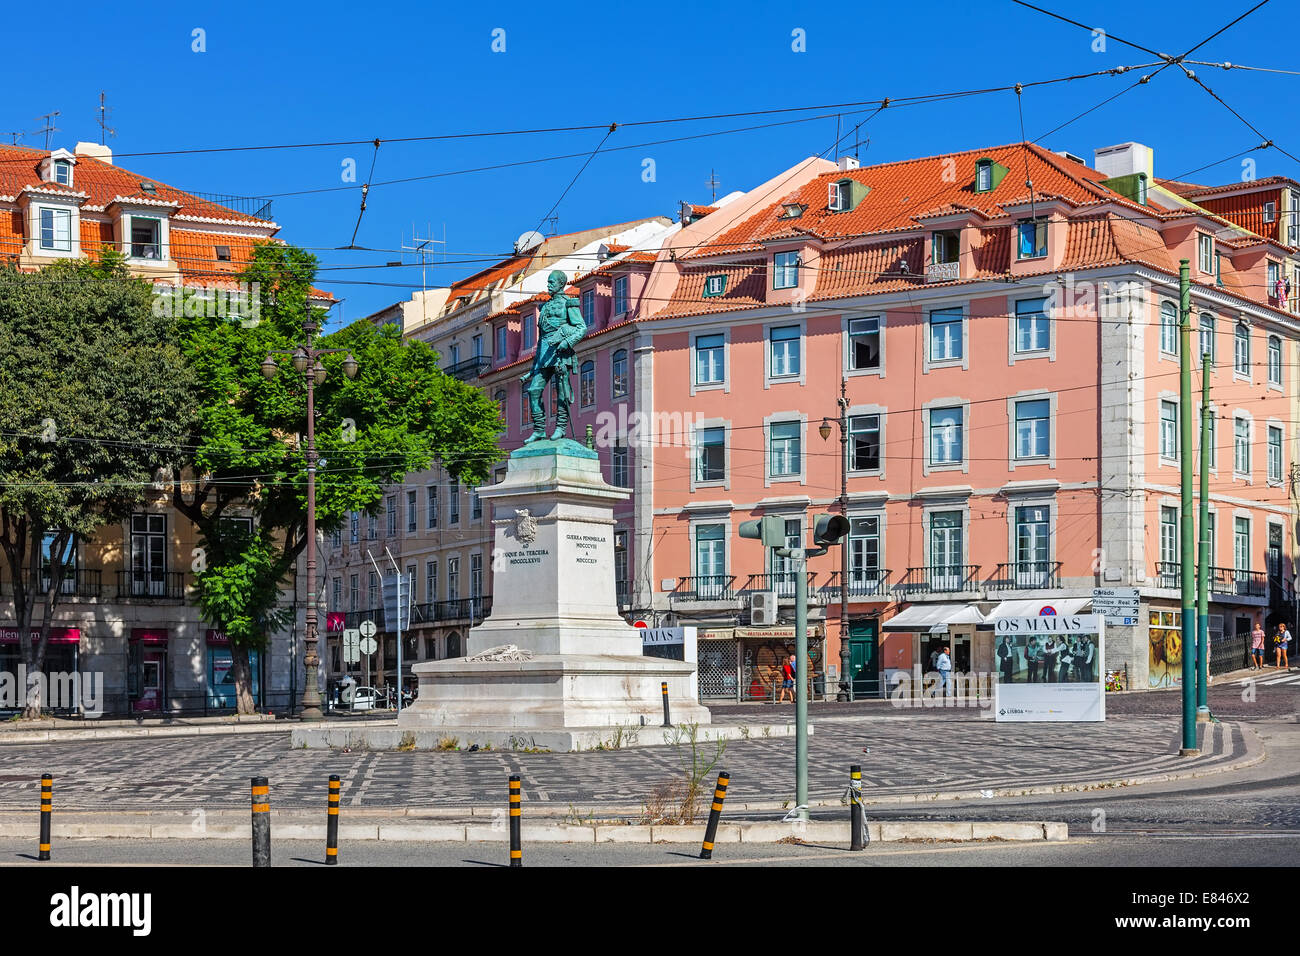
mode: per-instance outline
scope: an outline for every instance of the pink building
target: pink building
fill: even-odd
[[[1179,459],[1178,426],[1178,276],[1180,259],[1190,260],[1195,348],[1213,354],[1211,669],[1230,670],[1245,660],[1241,636],[1256,616],[1289,618],[1295,542],[1291,472],[1295,454],[1297,323],[1285,283],[1300,264],[1288,230],[1257,230],[1240,189],[1220,213],[1196,204],[1207,186],[1156,179],[1150,149],[1130,142],[1098,150],[1092,165],[1024,143],[867,167],[811,159],[711,208],[685,207],[681,224],[642,243],[608,245],[571,279],[591,329],[579,348],[574,437],[591,430],[612,481],[634,492],[618,515],[619,602],[630,618],[699,626],[702,697],[770,697],[776,663],[793,643],[793,580],[785,564],[736,532],[740,521],[781,515],[791,540],[807,538],[815,514],[840,510],[840,396],[845,395],[847,512],[852,527],[845,570],[838,549],[811,564],[814,688],[835,694],[845,643],[857,694],[879,694],[894,671],[925,663],[936,645],[949,644],[959,669],[993,671],[992,621],[997,617],[1086,611],[1095,587],[1135,588],[1142,604],[1138,623],[1108,628],[1107,662],[1137,688],[1178,682]],[[478,382],[503,402],[510,448],[529,432],[518,381],[532,355],[538,298],[525,298],[487,317],[501,348]],[[1284,192],[1287,213],[1296,184],[1269,180],[1259,190]],[[840,614],[840,583],[847,569],[848,615]]]

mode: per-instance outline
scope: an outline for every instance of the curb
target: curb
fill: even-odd
[[[870,842],[936,841],[947,842],[1002,841],[1013,842],[1067,842],[1069,829],[1064,822],[903,822],[895,823],[867,823]],[[583,825],[523,823],[523,842],[572,843],[701,843],[705,833],[705,825]],[[206,825],[198,828],[184,823],[54,823],[51,835],[56,839],[226,839],[251,840],[251,823]],[[340,841],[417,842],[503,842],[508,839],[507,827],[495,821],[492,825],[456,824],[339,824]],[[849,843],[851,832],[849,821],[726,823],[719,825],[714,843],[777,843],[789,840],[810,843]],[[326,840],[325,824],[272,823],[272,837],[284,840]],[[32,836],[31,824],[0,823],[0,838],[22,838]]]

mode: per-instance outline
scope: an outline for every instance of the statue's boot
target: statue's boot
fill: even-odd
[[[566,405],[561,404],[557,410],[556,427],[554,431],[550,436],[552,441],[559,441],[565,437],[568,429],[569,419],[569,410]]]
[[[545,414],[541,406],[540,395],[529,392],[529,399],[530,409],[534,426],[533,432],[524,440],[524,445],[546,438],[545,425]]]

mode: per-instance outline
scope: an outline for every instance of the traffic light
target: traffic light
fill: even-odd
[[[760,539],[764,547],[786,547],[786,540],[784,530],[784,519],[777,516],[766,516],[762,518],[743,522],[739,526],[739,537]]]
[[[816,547],[826,547],[835,544],[849,532],[850,528],[849,521],[841,515],[818,515],[815,520],[813,539]]]

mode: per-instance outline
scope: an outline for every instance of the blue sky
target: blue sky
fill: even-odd
[[[334,317],[353,320],[406,296],[422,282],[419,267],[387,268],[413,233],[446,237],[446,261],[428,269],[429,285],[444,285],[508,253],[516,235],[537,227],[586,160],[580,157],[373,188],[355,242],[383,252],[338,250],[351,242],[364,180],[403,178],[594,150],[603,130],[413,143],[297,149],[128,156],[122,154],[215,147],[354,140],[634,121],[901,97],[1014,84],[1149,62],[1155,58],[1110,38],[1100,51],[1091,33],[1004,0],[975,3],[865,3],[363,4],[324,0],[311,4],[72,4],[65,9],[77,36],[68,42],[46,8],[30,4],[7,12],[11,54],[26,82],[15,83],[0,110],[0,135],[36,129],[38,115],[59,109],[54,146],[98,139],[97,94],[107,91],[118,164],[185,189],[271,197],[283,239],[315,249],[323,267],[318,283],[346,301]],[[852,129],[869,111],[850,106],[791,114],[621,128],[604,145],[637,147],[596,155],[556,209],[560,233],[659,213],[674,217],[679,199],[707,203],[711,171],[720,179],[719,193],[752,187],[808,155],[830,151],[838,128],[847,138],[837,153],[853,153]],[[1091,159],[1093,147],[1134,139],[1154,148],[1157,176],[1175,176],[1259,145],[1258,137],[1174,67],[1040,142]],[[1013,92],[888,109],[863,126],[858,153],[865,164],[1020,140],[1020,117]],[[1181,54],[1255,3],[1042,1],[1043,6],[1156,50]],[[1273,140],[1300,156],[1293,107],[1300,77],[1194,66],[1201,79]],[[1193,59],[1291,69],[1289,3],[1274,0],[1195,53]],[[1032,140],[1134,82],[1134,72],[1027,89],[1022,96],[1024,132]],[[1242,177],[1242,159],[1253,159],[1257,176],[1300,174],[1297,164],[1273,149],[1256,151],[1191,176],[1196,181],[1229,182]],[[807,122],[658,145],[638,143],[814,116]],[[356,161],[356,183],[341,180],[347,160]],[[491,49],[496,29],[504,30],[505,52]],[[655,181],[643,181],[644,160],[654,160]],[[805,50],[794,51],[796,29],[804,31]],[[204,52],[195,52],[195,30],[203,30]],[[43,137],[29,134],[23,144],[42,147]]]

